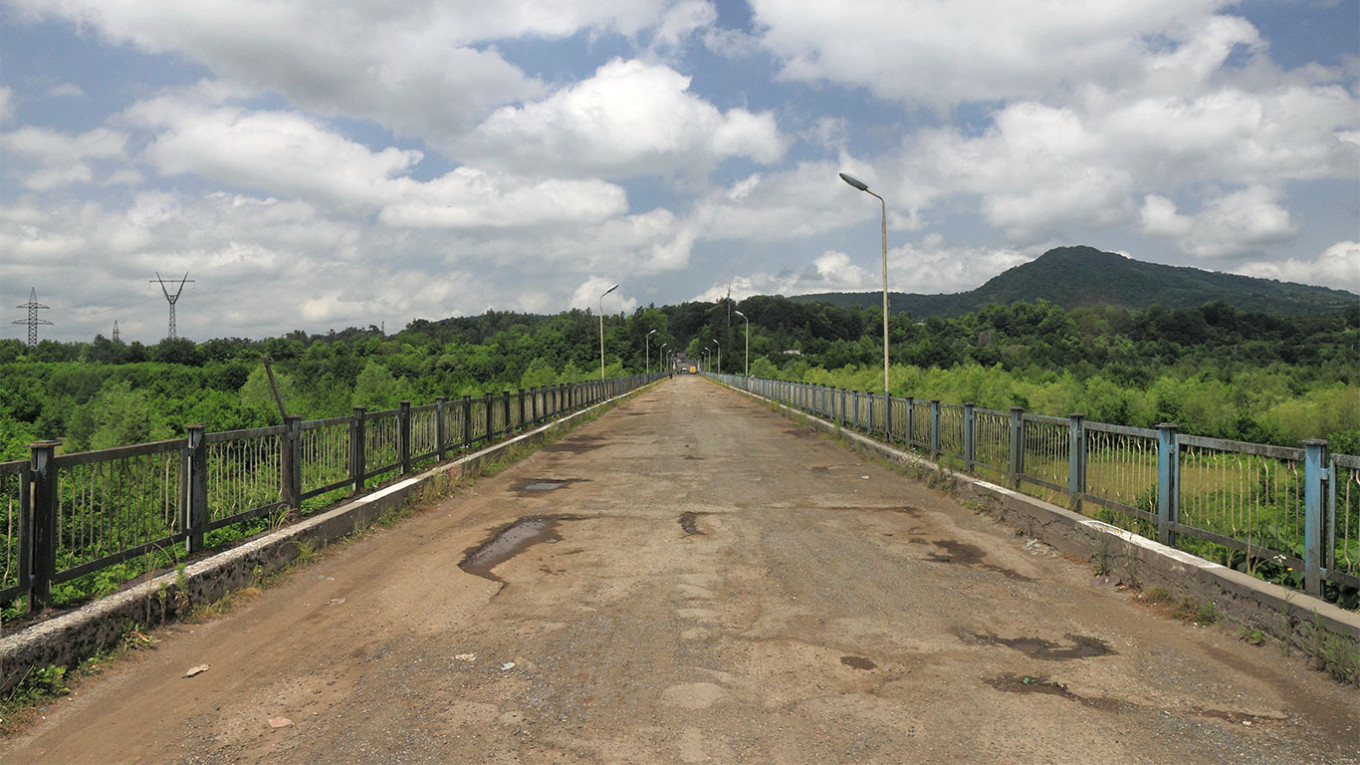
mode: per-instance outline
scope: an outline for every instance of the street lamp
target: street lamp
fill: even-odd
[[[666,365],[669,355],[667,349],[670,345],[667,343],[663,343],[659,348],[659,367],[663,367]]]
[[[879,199],[881,204],[882,221],[881,225],[882,243],[883,310],[883,346],[885,409],[885,429],[891,441],[891,410],[889,376],[889,309],[887,263],[886,214],[886,202],[881,196],[871,190],[866,183],[851,175],[839,172],[839,177],[848,184]]]
[[[733,312],[745,320],[745,371],[744,375],[747,379],[747,383],[749,387],[749,318],[744,315],[745,314],[738,310]]]
[[[717,348],[717,365],[716,369],[717,373],[722,374],[721,361],[721,347],[719,342],[717,339],[713,339],[713,343]]]
[[[605,380],[604,332],[603,327],[603,318],[602,301],[603,297],[611,293],[621,285],[617,283],[600,295],[599,304],[600,349],[601,371],[601,380]]]
[[[649,339],[651,335],[657,333],[655,328],[644,337],[645,344],[646,360],[646,371],[647,375],[650,375]]]
[[[706,348],[702,348],[700,352],[699,360],[701,369],[709,369],[706,365],[707,359],[710,354],[710,350]]]

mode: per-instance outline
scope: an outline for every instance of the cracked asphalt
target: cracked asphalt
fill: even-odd
[[[49,706],[42,721],[0,747],[3,762],[470,762],[513,763],[655,762],[1360,763],[1360,696],[1272,647],[1249,646],[1224,627],[1199,628],[1156,616],[1126,593],[1095,584],[1090,567],[1064,559],[983,514],[704,379],[679,376],[629,401],[504,471],[421,511],[409,520],[334,549],[224,617],[157,630],[157,643]],[[187,679],[186,670],[204,664],[210,669]]]

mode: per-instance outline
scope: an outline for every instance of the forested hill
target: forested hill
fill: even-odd
[[[1067,309],[1105,304],[1141,310],[1155,304],[1171,309],[1195,308],[1215,300],[1244,311],[1288,316],[1328,314],[1360,303],[1360,296],[1345,291],[1209,271],[1148,263],[1084,246],[1051,249],[1036,260],[1005,271],[974,290],[962,293],[926,295],[889,292],[893,312],[908,312],[915,318],[961,316],[992,303],[1007,305],[1014,302],[1044,300]],[[840,306],[856,305],[881,306],[881,292],[860,293],[824,293],[792,297],[799,302],[825,302]]]

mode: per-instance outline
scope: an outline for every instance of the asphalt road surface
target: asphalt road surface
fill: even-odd
[[[492,478],[298,569],[254,601],[218,619],[160,630],[157,644],[47,707],[45,720],[0,747],[3,763],[52,762],[812,762],[1360,763],[1360,696],[1271,646],[1250,646],[1225,627],[1200,628],[1155,615],[1126,593],[1094,584],[1091,568],[1062,558],[980,513],[703,379],[683,377],[661,384]]]

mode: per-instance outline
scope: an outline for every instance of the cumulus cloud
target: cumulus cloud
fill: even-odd
[[[736,107],[724,113],[689,91],[690,78],[665,65],[618,59],[601,66],[592,78],[561,89],[541,101],[499,109],[477,127],[464,149],[484,162],[504,165],[525,173],[551,168],[552,172],[617,177],[711,167],[716,162],[729,157],[744,157],[759,163],[773,163],[782,157],[786,147],[771,113],[756,114]]]
[[[600,180],[530,180],[463,167],[424,183],[410,178],[409,173],[423,157],[422,152],[389,147],[376,151],[348,138],[316,120],[292,111],[255,111],[229,106],[206,105],[175,95],[143,101],[126,111],[128,120],[157,133],[144,150],[144,158],[163,175],[194,174],[239,188],[298,197],[352,212],[377,211],[379,220],[387,225],[418,228],[523,227],[559,222],[597,222],[627,210],[623,189]]]
[[[1220,20],[1211,14],[1227,4],[1225,0],[1141,0],[1063,5],[1060,11],[1038,10],[1027,0],[962,0],[948,3],[914,0],[886,3],[790,3],[777,0],[752,0],[762,45],[782,63],[782,77],[793,80],[863,86],[884,99],[930,104],[943,108],[966,102],[1040,98],[1073,87],[1073,73],[1080,72],[1082,81],[1117,88],[1147,73],[1129,68],[1129,63],[1158,52],[1155,70],[1179,73],[1213,71],[1212,58],[1238,42],[1251,43],[1257,39],[1235,20]]]
[[[402,134],[423,138],[435,144],[445,143],[499,105],[536,97],[543,85],[506,60],[489,42],[515,38],[563,38],[585,30],[633,35],[660,22],[669,4],[660,0],[562,0],[550,3],[452,3],[423,0],[407,3],[332,2],[328,0],[272,0],[181,2],[174,0],[15,0],[15,13],[41,19],[62,19],[96,31],[115,44],[130,44],[150,53],[175,53],[210,68],[216,76],[261,92],[277,92],[294,103],[325,113],[372,120]]]
[[[0,135],[0,148],[11,157],[19,156],[19,168],[7,168],[7,172],[16,171],[21,174],[23,186],[36,191],[46,191],[70,184],[91,182],[95,175],[92,160],[119,159],[123,157],[128,137],[125,133],[100,127],[82,134],[70,134],[43,128],[27,126]]]
[[[1034,259],[1039,253],[1039,248],[1023,251],[1004,248],[982,248],[948,245],[941,236],[931,234],[919,241],[888,250],[889,291],[922,294],[952,293],[973,289],[1003,271]],[[764,294],[793,295],[840,291],[861,292],[882,290],[882,277],[879,263],[860,265],[849,254],[829,249],[804,266],[772,273],[762,272],[730,276],[727,281],[716,283],[693,300],[714,301],[730,292],[735,299]]]
[[[1150,235],[1172,239],[1182,251],[1198,257],[1213,258],[1243,254],[1263,245],[1289,241],[1298,233],[1289,211],[1279,204],[1279,192],[1264,186],[1254,186],[1212,198],[1206,202],[1198,213],[1189,216],[1181,214],[1172,200],[1156,195],[1146,196],[1141,213],[1142,229]]]
[[[1255,260],[1247,262],[1235,270],[1244,275],[1334,288],[1360,294],[1360,241],[1343,241],[1332,245],[1315,258],[1290,258],[1279,260]]]
[[[638,303],[637,299],[625,297],[627,290],[623,285],[609,294],[605,294],[616,282],[604,277],[591,275],[577,287],[570,301],[571,308],[588,309],[595,314],[612,315],[622,312],[630,313],[636,309]]]

